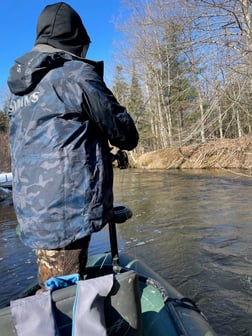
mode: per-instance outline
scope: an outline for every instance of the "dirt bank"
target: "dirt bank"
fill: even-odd
[[[143,154],[139,157],[131,156],[132,162],[133,165],[138,168],[155,169],[194,169],[213,168],[244,169],[248,170],[247,173],[252,175],[252,137],[243,137],[238,139],[227,139],[210,142],[204,144],[188,146],[176,148],[167,148]]]

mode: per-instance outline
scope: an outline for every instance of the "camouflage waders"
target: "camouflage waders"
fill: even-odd
[[[44,286],[44,282],[51,277],[77,273],[82,277],[84,273],[85,268],[87,261],[88,253],[88,249],[90,241],[91,236],[89,235],[72,243],[64,248],[58,249],[47,250],[37,249],[35,252],[37,257],[38,271],[38,281],[41,288],[45,287]]]

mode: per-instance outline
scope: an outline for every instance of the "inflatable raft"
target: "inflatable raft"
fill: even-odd
[[[131,216],[131,211],[126,207],[118,205],[115,209],[115,217],[113,222],[109,223],[111,252],[94,255],[89,257],[83,284],[88,280],[92,285],[92,281],[101,279],[100,283],[106,280],[108,275],[113,276],[113,286],[108,295],[104,298],[103,319],[99,319],[99,323],[104,320],[106,335],[121,336],[125,335],[166,336],[217,336],[203,314],[192,300],[184,297],[172,286],[151,269],[142,261],[127,254],[118,254],[115,222],[121,223]],[[82,312],[79,308],[79,319],[73,318],[73,308],[76,304],[76,294],[78,287],[78,283],[52,291],[51,295],[54,320],[58,331],[58,335],[79,335],[73,328],[73,323],[79,323],[79,329],[83,328],[83,336],[87,327],[80,326],[85,322],[86,314],[83,309],[83,320],[81,316]],[[10,306],[0,310],[0,326],[1,334],[7,336],[17,335]],[[22,294],[23,298],[35,293],[36,288],[30,288],[28,292]],[[97,335],[97,333],[88,332],[88,336]],[[87,328],[92,328],[90,319]],[[94,330],[98,328],[94,324]],[[48,321],[44,321],[45,326]],[[39,294],[33,296],[39,297]]]

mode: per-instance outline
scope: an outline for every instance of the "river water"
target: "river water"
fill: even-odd
[[[118,226],[119,249],[128,252],[142,259],[151,267],[180,291],[184,295],[193,299],[207,316],[211,324],[219,336],[252,336],[252,177],[216,170],[154,171],[133,170],[116,170],[114,191],[116,201],[127,205],[132,209],[134,217],[126,223]],[[15,235],[16,218],[12,207],[0,208],[0,290],[1,306],[3,306],[13,297],[28,286],[36,277],[36,265],[33,252],[21,244]],[[94,235],[90,248],[90,254],[109,250],[108,233],[106,229]]]

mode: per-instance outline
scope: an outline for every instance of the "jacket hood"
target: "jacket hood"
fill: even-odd
[[[56,49],[47,45],[38,45],[29,52],[15,60],[14,65],[11,67],[8,79],[8,85],[10,90],[13,94],[21,96],[27,94],[32,91],[45,75],[51,70],[62,66],[66,62],[74,60],[80,61],[84,63],[88,64],[93,67],[94,71],[103,79],[104,65],[102,61],[98,62],[86,59],[81,58],[73,55],[62,50]]]
[[[52,53],[43,53],[34,49],[17,59],[15,61],[14,65],[11,67],[8,80],[8,85],[11,92],[16,95],[23,95],[28,93],[32,91],[45,75],[52,69],[60,66],[64,64],[64,62],[72,60],[73,56],[64,52]]]
[[[78,56],[80,56],[84,45],[90,44],[90,39],[80,17],[76,11],[71,7],[67,4],[63,2],[59,2],[51,5],[46,6],[40,15],[38,19],[37,25],[35,45],[40,44],[46,44],[59,49],[67,51]]]

